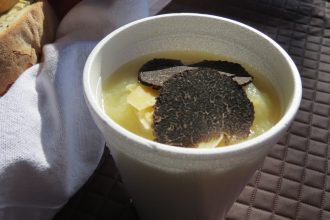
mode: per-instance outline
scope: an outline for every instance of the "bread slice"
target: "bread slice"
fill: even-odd
[[[38,62],[41,56],[42,46],[46,43],[52,42],[54,40],[57,22],[55,14],[46,0],[39,1],[27,0],[19,0],[19,2],[12,7],[8,12],[0,15],[0,95],[5,93],[9,87],[18,77],[22,72]]]

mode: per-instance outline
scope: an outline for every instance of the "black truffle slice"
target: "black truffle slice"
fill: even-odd
[[[156,70],[158,70],[173,67],[177,66],[181,66],[185,65],[179,60],[173,59],[160,58],[156,58],[149,61],[142,66],[139,71],[140,72]]]
[[[158,90],[162,87],[164,82],[166,81],[175,74],[188,70],[198,69],[196,68],[198,67],[178,66],[174,66],[176,67],[173,67],[157,70],[139,72],[138,79],[142,84],[146,85]]]
[[[191,65],[188,66],[196,67],[200,67],[216,69],[217,70],[231,74],[233,74],[234,78],[233,79],[240,85],[245,85],[251,82],[252,82],[253,78],[240,64],[226,61],[216,60],[218,61],[205,60]]]
[[[239,138],[243,138],[248,136],[254,117],[254,110],[253,105],[247,97],[243,89],[230,77],[222,74],[215,70],[203,68],[204,69],[190,70],[182,72],[176,74],[166,81],[160,90],[160,94],[156,101],[153,122],[155,141],[171,145],[185,147],[195,147],[200,143],[209,141],[219,137],[223,134]]]

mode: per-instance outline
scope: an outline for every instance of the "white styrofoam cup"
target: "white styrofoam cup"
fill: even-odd
[[[297,68],[287,53],[276,43],[264,34],[244,24],[225,18],[200,14],[180,13],[178,14],[168,14],[145,18],[128,24],[114,31],[104,38],[95,48],[90,55],[85,66],[83,80],[86,102],[95,121],[105,138],[127,189],[131,195],[142,220],[215,220],[222,219],[257,168],[259,168],[270,149],[286,131],[297,111],[300,103],[302,92],[301,80]],[[101,92],[102,82],[108,78],[114,71],[124,64],[143,55],[164,51],[202,51],[227,57],[251,65],[263,77],[270,81],[276,90],[280,100],[280,105],[283,113],[278,123],[269,130],[256,138],[231,146],[212,149],[198,149],[174,147],[147,140],[128,131],[113,121],[104,111],[102,107]]]

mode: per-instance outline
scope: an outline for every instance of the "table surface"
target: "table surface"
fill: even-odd
[[[274,146],[264,162],[263,167],[254,174],[228,213],[226,220],[260,220],[267,219],[286,220],[290,219],[309,220],[323,220],[330,219],[330,165],[329,161],[330,137],[330,14],[330,3],[325,0],[225,0],[218,1],[208,0],[199,1],[182,0],[174,0],[160,13],[183,12],[196,12],[212,14],[231,18],[243,22],[256,28],[268,35],[281,45],[293,59],[301,74],[303,85],[303,97],[299,111],[286,135]],[[109,151],[106,148],[103,157],[98,168],[88,181],[56,216],[54,220],[76,219],[85,220],[101,220],[110,219],[135,220],[139,219],[134,208],[134,204],[126,192]]]

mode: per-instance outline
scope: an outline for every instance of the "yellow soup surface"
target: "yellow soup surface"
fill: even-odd
[[[226,60],[225,58],[202,52],[169,51],[155,54],[146,55],[125,64],[112,74],[108,79],[103,82],[102,89],[103,107],[106,113],[117,123],[128,130],[138,135],[148,139],[153,140],[154,138],[152,126],[153,114],[153,105],[154,105],[159,92],[139,83],[137,78],[138,76],[138,71],[144,63],[155,58],[161,58],[180,59],[183,63],[187,65],[204,60]],[[224,139],[220,138],[209,143],[203,143],[198,146],[206,148],[226,146],[232,144],[256,137],[271,128],[280,118],[281,112],[279,100],[275,91],[271,84],[264,79],[261,79],[257,73],[247,66],[240,64],[254,77],[253,82],[243,87],[248,97],[254,106],[255,116],[249,135],[245,140],[237,140],[233,139],[224,141]]]

